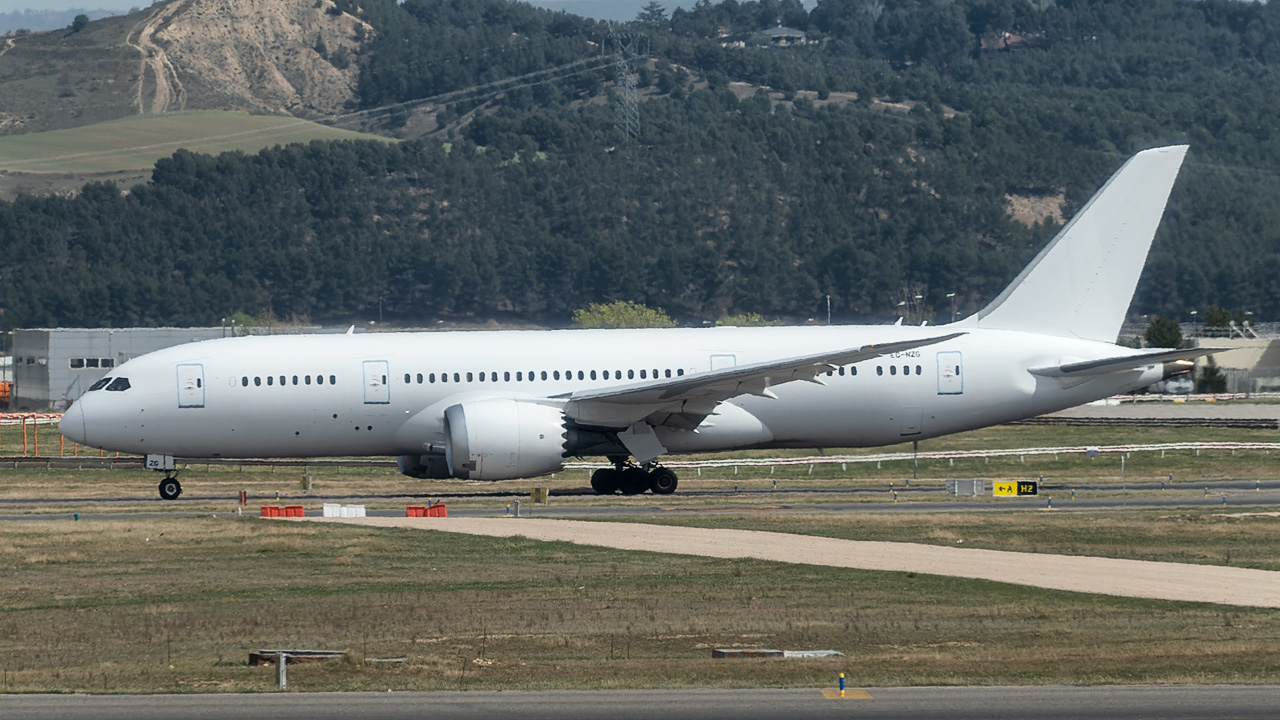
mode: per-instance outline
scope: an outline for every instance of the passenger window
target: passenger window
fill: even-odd
[[[916,374],[921,376],[922,372],[922,368],[919,364],[916,367]]]
[[[432,384],[436,383],[436,376],[433,372],[428,375],[428,382]]]
[[[610,374],[608,370],[604,370],[603,373],[603,379],[607,380],[610,379]]]
[[[442,383],[446,383],[449,382],[449,377],[448,373],[442,373],[440,377]]]
[[[841,376],[845,376],[845,368],[844,366],[840,366],[838,370],[838,374]]]
[[[906,375],[910,375],[910,366],[904,365],[902,369],[903,369],[903,374]]]
[[[833,376],[834,371],[833,371],[830,370],[825,373],[827,376]]]
[[[682,376],[685,374],[683,369],[677,369],[677,376]]]
[[[665,372],[665,377],[667,378],[671,378],[672,374],[670,369],[666,369]]]
[[[261,379],[262,378],[255,376],[254,381],[254,385],[257,386],[261,386]]]
[[[506,382],[510,382],[510,372],[508,371],[504,371],[503,376],[503,381]]]
[[[245,377],[242,377],[242,385],[243,387],[247,387],[249,382],[247,376],[243,376]]]
[[[407,372],[404,376],[404,383],[406,384],[410,384],[411,380],[411,375]]]
[[[851,376],[856,376],[857,374],[857,367],[855,366],[850,366],[849,370]]]
[[[131,386],[129,380],[123,377],[117,377],[107,386],[106,390],[120,392],[128,390]]]
[[[523,381],[523,372],[521,371],[517,371],[516,375],[516,379],[518,382]]]
[[[560,371],[556,370],[557,371],[553,371],[553,377],[556,381],[560,379]]]
[[[635,371],[633,369],[629,369],[627,372],[628,379],[634,379],[635,375]]]
[[[282,386],[286,385],[286,377],[284,376],[279,376],[279,384]]]
[[[299,384],[299,380],[298,376],[294,375],[293,377],[292,375],[292,385],[294,385],[295,386]]]
[[[595,370],[591,370],[593,371],[590,371],[590,379],[592,380],[596,380],[597,378],[597,373]]]
[[[577,373],[578,380],[583,380],[585,379],[585,375],[584,371],[579,370]]]
[[[493,382],[497,382],[497,375],[496,371],[490,373],[490,381]]]
[[[884,373],[883,368],[882,366],[878,366],[877,365],[876,370],[878,376],[882,376]]]
[[[453,374],[453,381],[456,383],[461,382],[460,375],[460,374],[456,372],[454,373]]]
[[[305,379],[304,380],[306,385],[311,385],[312,383],[312,378],[309,374],[303,378]]]
[[[641,379],[646,379],[647,377],[647,373],[645,369],[641,369],[640,371],[640,375]]]
[[[317,375],[316,377],[316,381],[318,385],[323,385],[324,383],[324,376],[322,375]]]
[[[106,386],[110,383],[113,378],[109,377],[104,377],[92,384],[88,389],[88,391],[93,391],[98,390]],[[245,378],[247,384],[247,377],[246,379]]]
[[[474,375],[472,372],[468,372],[467,374],[466,372],[466,381],[470,383],[474,381]]]
[[[329,379],[329,383],[332,385],[336,385],[336,376],[330,374]],[[386,376],[383,376],[383,383],[386,384]]]
[[[274,380],[273,376],[267,376],[266,381],[267,379],[267,385],[270,386],[274,385]]]
[[[548,375],[547,371],[541,371],[540,378],[544,381],[548,379]]]
[[[486,373],[480,371],[479,376],[479,380],[480,382],[484,382],[486,378]]]
[[[416,380],[417,384],[422,384],[424,381],[424,377],[422,373],[417,373],[416,376]]]

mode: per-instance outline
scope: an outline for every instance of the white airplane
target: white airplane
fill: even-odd
[[[499,480],[539,476],[560,470],[568,457],[606,455],[615,467],[595,471],[590,484],[599,493],[673,493],[677,475],[658,461],[663,455],[759,448],[869,447],[930,438],[1052,412],[1139,388],[1190,369],[1190,359],[1213,349],[1141,351],[1114,344],[1187,147],[1147,149],[1130,159],[995,300],[974,316],[942,327],[860,326],[408,333],[248,337],[212,340],[173,347],[127,361],[96,383],[68,409],[59,427],[65,436],[88,446],[145,455],[148,468],[165,471],[159,494],[170,501],[180,495],[175,458],[398,456],[400,472],[413,477]]]

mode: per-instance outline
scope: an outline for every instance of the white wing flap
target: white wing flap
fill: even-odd
[[[562,397],[567,400],[566,412],[572,418],[584,424],[624,427],[648,416],[653,422],[683,427],[694,426],[720,402],[745,394],[774,398],[770,388],[785,383],[800,380],[822,384],[819,376],[840,366],[947,341],[965,334],[960,332],[913,340],[863,346],[855,348],[694,373],[675,378],[654,380],[615,387],[580,391]],[[686,416],[680,421],[667,416]]]

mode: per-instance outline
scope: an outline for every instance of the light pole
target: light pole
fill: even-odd
[[[954,323],[956,320],[957,312],[957,308],[956,293],[952,292],[946,294],[945,297],[951,300],[952,306],[951,322]]]

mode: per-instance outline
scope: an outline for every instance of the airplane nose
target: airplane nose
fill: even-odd
[[[83,407],[81,402],[74,402],[71,407],[67,409],[59,423],[59,430],[62,435],[82,445],[88,445]]]

